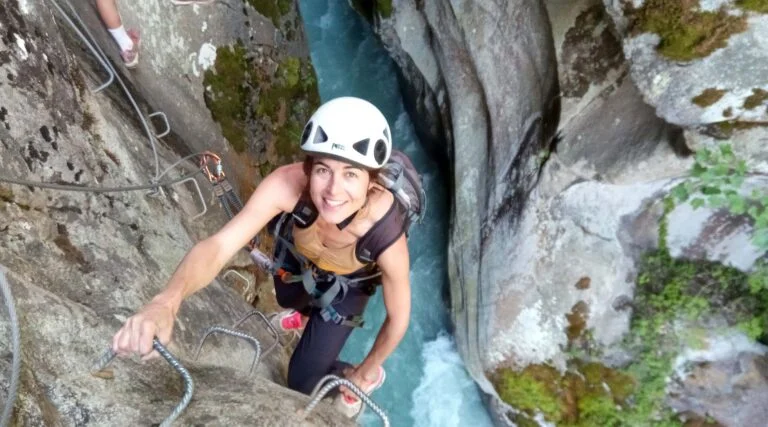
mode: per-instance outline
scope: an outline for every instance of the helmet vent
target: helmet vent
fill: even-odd
[[[328,137],[327,135],[321,126],[318,126],[313,143],[314,144],[318,144],[323,143],[328,141]]]
[[[387,155],[387,145],[384,140],[380,139],[375,143],[374,152],[374,158],[379,165],[383,164],[385,159]]]
[[[384,135],[387,140],[387,141],[391,141],[390,134],[389,136],[389,131],[386,127],[383,131]]]
[[[311,133],[313,127],[313,123],[311,121],[306,124],[301,137],[301,145],[304,145],[307,141]]]
[[[366,157],[370,140],[371,139],[367,138],[365,139],[357,142],[353,144],[353,149],[362,155]]]

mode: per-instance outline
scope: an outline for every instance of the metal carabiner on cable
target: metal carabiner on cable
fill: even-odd
[[[208,180],[213,184],[219,183],[220,181],[224,180],[226,176],[224,175],[221,159],[219,156],[209,151],[205,151],[201,156],[200,163],[200,167]],[[211,172],[209,165],[209,161],[212,161],[214,165],[214,172]]]

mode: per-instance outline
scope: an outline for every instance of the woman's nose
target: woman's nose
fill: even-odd
[[[338,194],[341,190],[341,180],[333,174],[328,181],[326,191],[332,195],[334,195]]]

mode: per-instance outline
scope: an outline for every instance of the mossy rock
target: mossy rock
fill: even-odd
[[[250,117],[248,106],[254,90],[255,77],[251,71],[250,62],[246,55],[246,50],[242,42],[238,42],[232,46],[221,46],[217,48],[216,62],[213,67],[204,73],[205,101],[208,108],[211,112],[213,119],[220,124],[224,136],[238,153],[245,151],[248,145],[247,121]]]
[[[267,137],[274,144],[279,158],[277,164],[293,161],[299,152],[300,135],[304,125],[313,111],[319,106],[320,102],[316,76],[309,60],[296,57],[284,57],[278,64],[274,73],[270,75],[247,56],[246,48],[240,41],[233,45],[218,47],[215,65],[204,74],[205,100],[214,120],[220,124],[224,136],[238,153],[242,153],[250,147],[250,140],[257,131],[253,128],[258,123],[268,124],[266,129]],[[262,172],[271,171],[276,165],[261,165]]]
[[[692,101],[695,104],[703,108],[707,107],[712,105],[722,98],[722,97],[726,92],[726,90],[719,89],[713,88],[707,88],[700,94],[693,98]]]
[[[766,100],[768,100],[768,91],[758,88],[754,88],[752,95],[751,95],[745,99],[743,106],[746,109],[751,110],[765,104]]]
[[[644,32],[651,32],[659,35],[661,40],[657,48],[658,52],[669,59],[687,61],[708,56],[717,49],[725,47],[728,39],[731,35],[747,30],[746,16],[731,16],[723,9],[716,12],[700,10],[698,0],[646,0],[641,7],[636,9],[628,4],[626,14],[630,20],[632,32],[636,34]]]
[[[539,413],[547,421],[559,426],[627,426],[648,425],[648,420],[654,420],[653,425],[668,426],[682,426],[684,422],[665,404],[667,380],[673,373],[673,361],[682,347],[696,346],[695,339],[703,340],[708,331],[696,327],[680,328],[686,324],[693,326],[716,307],[718,315],[726,319],[728,326],[738,328],[764,344],[768,341],[768,293],[760,291],[768,277],[755,273],[751,276],[716,262],[677,260],[671,257],[666,246],[667,216],[675,206],[671,199],[664,200],[665,213],[660,224],[660,248],[645,255],[640,264],[630,330],[623,345],[635,358],[627,367],[613,368],[591,360],[591,356],[570,358],[565,374],[546,364],[530,365],[521,370],[502,368],[488,375],[502,399],[520,412],[511,416],[518,425],[533,425],[535,416]],[[576,314],[582,316],[585,307],[576,304],[568,320]]]
[[[496,371],[491,377],[497,391],[502,399],[521,412],[514,420],[519,425],[526,425],[533,421],[535,414],[540,413],[548,421],[560,426],[585,427],[599,425],[604,426],[619,425],[622,408],[626,407],[635,385],[633,378],[626,374],[598,363],[573,360],[567,372],[561,373],[552,366],[541,364],[530,365],[521,371],[506,368]]]
[[[376,0],[376,9],[380,16],[384,18],[388,18],[391,17],[393,10],[392,0]]]
[[[709,129],[714,136],[720,139],[730,139],[736,131],[745,130],[763,127],[768,127],[768,122],[750,122],[734,120],[727,120],[709,125]]]
[[[294,3],[290,0],[247,0],[248,3],[260,14],[270,19],[273,24],[276,28],[280,28],[282,17],[289,13],[292,9]]]
[[[269,82],[264,81],[255,112],[256,116],[268,118],[271,122],[275,146],[280,162],[286,162],[293,161],[300,152],[299,146],[301,134],[304,126],[312,113],[320,104],[320,99],[315,72],[309,60],[293,57],[286,57],[279,64],[274,76]]]
[[[14,199],[14,194],[12,190],[4,187],[0,186],[0,201],[6,202],[9,203],[13,203]]]
[[[768,0],[738,0],[736,3],[740,8],[751,11],[762,13],[768,13]]]

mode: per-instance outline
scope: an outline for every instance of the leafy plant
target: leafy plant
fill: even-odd
[[[704,206],[717,209],[722,208],[728,209],[734,215],[748,215],[754,222],[753,242],[757,248],[768,251],[768,192],[762,189],[753,189],[747,196],[742,188],[748,175],[746,162],[735,155],[730,144],[724,144],[715,149],[700,149],[695,156],[695,162],[688,179],[672,189],[671,194],[676,201],[681,203],[689,201],[694,210]]]

